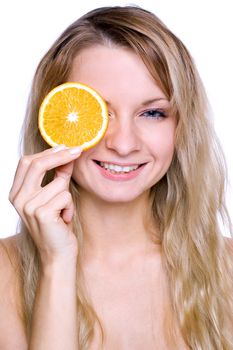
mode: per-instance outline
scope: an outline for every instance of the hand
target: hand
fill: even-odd
[[[81,155],[81,150],[76,149],[76,153],[71,153],[70,149],[61,146],[36,154],[22,157],[18,165],[12,187],[9,195],[9,199],[26,225],[34,242],[38,248],[42,262],[46,264],[61,258],[72,258],[77,256],[77,240],[72,230],[72,219],[74,212],[74,207],[71,195],[69,191],[69,184],[73,169],[74,161]],[[45,173],[55,167],[55,176],[52,182],[43,187],[41,185]]]

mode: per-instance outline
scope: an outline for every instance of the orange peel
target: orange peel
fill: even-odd
[[[62,144],[68,147],[74,147],[79,146],[86,150],[96,145],[103,137],[107,129],[109,119],[107,106],[104,100],[96,90],[85,84],[77,82],[67,82],[56,87],[50,91],[44,99],[39,109],[38,124],[40,132],[44,140],[52,147]]]

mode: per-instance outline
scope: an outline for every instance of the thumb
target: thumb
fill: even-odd
[[[54,178],[60,177],[64,178],[64,179],[69,181],[71,177],[73,172],[74,162],[75,161],[73,161],[66,164],[60,166],[55,169],[55,174]]]

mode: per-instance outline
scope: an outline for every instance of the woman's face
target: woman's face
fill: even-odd
[[[167,171],[171,162],[174,151],[174,138],[176,123],[174,116],[169,112],[170,105],[164,94],[154,81],[143,62],[136,54],[129,50],[121,48],[112,48],[99,45],[84,50],[74,59],[69,81],[85,83],[95,89],[107,103],[109,111],[109,126],[103,139],[95,147],[84,152],[74,165],[73,179],[80,185],[80,191],[108,202],[124,202],[131,201],[148,193],[149,189],[161,179]]]

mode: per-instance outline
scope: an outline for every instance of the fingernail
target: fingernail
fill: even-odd
[[[57,151],[63,150],[67,148],[65,145],[58,145],[54,147],[53,146],[52,150],[54,153],[59,152]]]
[[[69,149],[70,154],[77,154],[82,152],[83,151],[82,147],[78,146],[79,147],[74,147]]]

